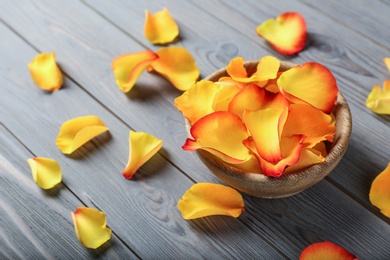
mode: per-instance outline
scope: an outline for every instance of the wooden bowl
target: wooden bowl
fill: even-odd
[[[262,174],[245,172],[227,163],[208,152],[200,149],[196,151],[199,157],[205,165],[209,168],[211,172],[221,180],[232,187],[244,193],[261,198],[281,198],[291,196],[300,192],[310,187],[318,182],[328,175],[336,166],[344,155],[348,145],[352,127],[351,113],[348,104],[343,96],[339,91],[336,103],[332,111],[336,119],[336,130],[334,142],[329,144],[328,148],[328,154],[325,158],[324,162],[320,164],[316,164],[302,170],[284,175],[279,178],[268,177]],[[226,69],[220,69],[204,79],[217,82],[219,78],[227,75]],[[244,63],[249,75],[255,72],[258,61],[248,61]],[[287,62],[281,61],[280,71],[287,70],[297,65]],[[186,127],[189,138],[191,137],[189,123],[186,119]]]

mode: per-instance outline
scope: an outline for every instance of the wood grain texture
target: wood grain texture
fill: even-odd
[[[239,5],[232,1],[85,1],[20,1],[2,3],[0,14],[5,24],[13,30],[0,26],[2,39],[0,53],[3,60],[0,65],[0,103],[0,120],[30,149],[39,155],[54,157],[59,160],[66,173],[63,181],[86,205],[99,208],[107,213],[110,226],[128,247],[142,258],[266,258],[270,259],[297,258],[303,248],[313,242],[331,240],[345,247],[362,258],[383,258],[388,256],[389,223],[376,216],[379,211],[369,204],[367,196],[370,182],[387,163],[390,156],[383,142],[388,135],[389,121],[387,117],[376,117],[364,108],[364,100],[373,84],[382,79],[381,56],[387,53],[385,49],[345,26],[340,26],[331,17],[299,2],[271,4],[266,1],[245,1]],[[320,61],[335,73],[340,87],[351,106],[354,123],[350,147],[341,163],[331,175],[329,181],[323,181],[302,193],[288,199],[278,200],[262,200],[245,196],[246,210],[238,220],[218,217],[207,218],[189,222],[183,220],[176,208],[177,201],[193,182],[211,181],[218,182],[200,162],[195,153],[183,152],[180,148],[186,137],[182,116],[173,106],[173,99],[180,94],[165,80],[148,73],[142,75],[134,89],[127,95],[120,92],[115,83],[110,66],[111,60],[120,55],[149,48],[155,50],[161,47],[148,44],[143,35],[144,8],[154,12],[167,7],[181,28],[180,39],[174,44],[184,46],[193,54],[203,77],[226,64],[232,58],[239,55],[251,60],[269,54],[298,63],[310,60]],[[260,22],[287,10],[302,11],[309,24],[309,46],[300,54],[291,58],[279,55],[253,32]],[[71,117],[95,113],[110,127],[110,134],[99,136],[69,157],[63,156],[53,144],[60,124]],[[127,141],[130,128],[139,131],[146,131],[164,140],[164,149],[136,174],[133,181],[125,181],[121,175],[128,153]],[[56,52],[61,69],[69,76],[65,78],[64,90],[51,94],[44,93],[33,85],[25,66],[38,51]]]
[[[125,180],[121,174],[128,158],[128,127],[106,110],[69,79],[65,77],[65,88],[60,91],[49,94],[39,90],[32,83],[26,67],[26,57],[32,57],[37,53],[6,28],[0,25],[0,34],[6,41],[1,43],[0,53],[9,63],[1,63],[1,69],[4,86],[1,90],[0,100],[1,104],[0,110],[1,120],[28,147],[37,155],[56,159],[60,164],[64,174],[63,181],[88,207],[95,207],[106,213],[110,228],[140,257],[149,259],[182,257],[197,258],[195,257],[225,258],[236,253],[250,258],[260,253],[271,258],[279,258],[280,254],[241,222],[231,219],[216,218],[207,224],[196,227],[197,232],[193,232],[194,228],[182,219],[177,208],[177,201],[193,183],[162,157],[157,155],[139,171],[132,181]],[[63,156],[55,145],[56,136],[61,125],[66,119],[91,113],[98,115],[110,129],[109,134],[97,137],[70,156]],[[213,232],[225,232],[219,239],[213,239],[201,235],[204,228]],[[5,75],[9,68],[13,68],[13,75]],[[30,105],[30,109],[22,109],[25,104]],[[221,223],[217,225],[212,222]]]

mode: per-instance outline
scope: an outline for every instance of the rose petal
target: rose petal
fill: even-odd
[[[55,61],[55,53],[41,53],[36,56],[28,65],[29,70],[33,80],[41,89],[48,91],[57,91],[62,87],[63,81],[62,73],[61,72]]]
[[[154,61],[158,59],[158,55],[151,50],[144,51],[123,55],[116,58],[112,61],[112,67],[114,74],[116,82],[120,89],[125,93],[130,91],[136,82],[139,77],[146,68],[148,66]]]
[[[390,58],[386,57],[384,58],[384,62],[388,70],[390,71]]]
[[[72,219],[74,224],[76,235],[81,244],[88,248],[96,249],[110,239],[111,235],[111,229],[106,227],[106,217],[104,213],[96,209],[83,207],[78,207],[75,212],[71,212]]]
[[[277,17],[276,19],[272,18],[259,25],[256,30],[257,34],[269,42],[273,47],[277,51],[282,54],[286,54],[291,55],[300,52],[304,48],[306,40],[307,35],[306,30],[306,24],[304,19],[299,13],[293,12],[286,12]]]
[[[85,116],[71,119],[65,122],[61,127],[58,135],[56,140],[56,144],[61,151],[65,154],[70,154],[87,142],[104,132],[108,130],[104,123],[98,117],[93,115],[88,115],[90,116]]]
[[[36,158],[28,159],[27,161],[31,169],[33,178],[37,185],[43,189],[50,189],[60,183],[62,179],[62,172],[58,162],[52,159],[48,158],[38,157],[34,157]]]
[[[222,86],[222,87],[216,94],[213,101],[213,110],[216,111],[228,111],[228,107],[230,103],[236,94],[242,90],[242,88],[237,85],[223,84],[219,83],[221,82],[216,82],[216,84]]]
[[[289,166],[285,169],[284,174],[292,173],[298,171],[302,170],[312,165],[324,162],[324,156],[326,156],[326,153],[324,154],[313,148],[304,148],[300,150],[300,154],[299,159],[295,164]],[[319,143],[322,144],[324,143]]]
[[[144,32],[145,36],[151,43],[156,44],[164,44],[172,42],[179,34],[179,29],[176,23],[170,14],[167,8],[162,9],[164,10],[159,11],[152,15],[147,9],[145,12],[146,16],[144,28]]]
[[[390,188],[389,190],[390,184],[390,163],[389,163],[386,169],[379,174],[374,180],[372,183],[369,195],[370,200],[373,205],[379,208],[384,215],[390,218]]]
[[[328,242],[321,242],[312,244],[305,248],[302,252],[300,256],[299,260],[310,260],[315,259],[330,260],[334,260],[338,259],[343,260],[352,260],[357,259],[353,254],[349,253],[346,249],[331,242],[327,241]]]
[[[182,198],[178,203],[178,208],[184,219],[194,219],[214,215],[222,215],[231,216],[237,218],[244,209],[244,202],[241,194],[232,188],[223,185],[210,183],[198,183],[193,185],[190,189],[186,191]]]
[[[123,172],[122,171],[123,176],[127,179],[131,179],[135,172],[146,162],[159,151],[163,144],[163,141],[149,134],[142,132],[138,132],[130,131],[129,139],[129,143],[130,149],[128,162]]]
[[[295,164],[299,161],[301,148],[302,148],[302,143],[305,137],[301,135],[297,135],[289,138],[282,138],[280,144],[281,149],[282,159],[275,163],[270,162],[261,157],[257,150],[256,144],[253,139],[250,138],[244,141],[244,145],[253,152],[256,156],[260,164],[261,170],[265,176],[279,178],[283,173],[287,166],[290,166]]]
[[[307,104],[293,104],[289,106],[289,114],[283,129],[282,136],[287,137],[299,134],[307,136],[304,141],[305,146],[312,147],[318,143],[325,140],[333,142],[336,129],[332,123],[332,117],[313,107]]]
[[[231,101],[228,107],[228,111],[237,115],[242,119],[243,118],[243,114],[245,110],[255,111],[261,109],[264,104],[265,94],[266,96],[265,90],[253,84],[250,84],[242,89],[239,93],[237,93]]]
[[[379,85],[375,85],[366,100],[366,106],[372,111],[378,114],[390,114],[390,80],[386,80],[383,84],[383,92],[381,89]]]
[[[227,72],[231,76],[233,80],[240,82],[244,82],[248,83],[253,82],[260,82],[265,81],[276,78],[280,65],[280,61],[274,57],[270,56],[266,56],[259,60],[256,71],[252,75],[248,75],[246,68],[244,66],[244,59],[241,57],[237,57],[231,60],[229,64],[226,68]]]
[[[260,157],[269,162],[274,164],[278,162],[282,159],[282,154],[280,145],[280,141],[282,129],[288,114],[288,109],[267,108],[255,111],[245,111],[243,116],[245,124],[250,132],[256,147],[257,152],[260,156]]]
[[[199,77],[200,73],[198,68],[193,57],[187,50],[183,48],[178,46],[162,48],[156,52],[159,58],[150,64],[149,71],[154,70],[163,76],[167,79],[179,90],[184,91],[191,87]]]
[[[279,78],[277,82],[281,93],[289,100],[293,103],[307,103],[322,111],[327,114],[331,112],[336,100],[338,92],[336,81],[332,73],[323,65],[313,62],[309,62],[299,66],[295,67],[284,72]]]
[[[193,139],[188,138],[182,148],[185,150],[193,151],[199,149],[205,150],[219,157],[224,161],[235,164],[242,163],[251,157],[251,153],[242,143],[244,139],[248,138],[248,135],[246,127],[238,116],[232,113],[224,111],[219,111],[205,116],[200,119],[192,126],[190,131]]]
[[[195,123],[198,119],[210,113],[214,112],[213,106],[214,98],[216,94],[223,86],[215,84],[214,82],[202,80],[195,84],[174,100],[174,106],[190,121],[191,125]]]

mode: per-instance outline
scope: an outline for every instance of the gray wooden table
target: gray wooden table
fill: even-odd
[[[390,159],[389,138],[390,117],[375,115],[365,107],[365,100],[372,87],[390,78],[390,73],[383,64],[383,57],[390,57],[390,1],[329,0],[325,1],[276,1],[256,0],[238,1],[96,0],[30,1],[26,0],[4,1],[0,8],[0,259],[74,259],[93,258],[116,259],[297,259],[306,246],[319,241],[331,241],[342,246],[362,259],[390,259],[390,220],[369,202],[368,196],[371,182],[387,165]],[[349,103],[353,117],[353,131],[348,149],[340,164],[328,177],[308,190],[289,198],[270,200],[244,196],[246,210],[238,219],[216,216],[190,221],[183,220],[176,204],[186,190],[196,182],[219,182],[193,153],[181,151],[186,136],[182,116],[173,105],[174,98],[182,94],[161,78],[144,72],[129,95],[122,93],[116,85],[111,68],[111,60],[120,55],[147,49],[156,50],[161,47],[151,45],[143,35],[144,10],[157,11],[166,6],[180,27],[180,38],[174,45],[183,46],[193,54],[203,77],[224,66],[234,57],[241,56],[248,60],[270,55],[296,63],[315,61],[327,66],[335,75],[340,89]],[[306,49],[294,57],[281,56],[254,33],[257,25],[286,11],[298,11],[307,21],[308,40]],[[103,134],[85,145],[70,156],[64,156],[54,144],[59,128],[67,119],[90,114],[98,115],[110,129],[109,134]],[[111,240],[95,251],[83,247],[76,238],[70,213],[80,206],[98,208],[106,213],[108,225],[113,232]],[[128,159],[128,135],[130,129],[147,132],[163,140],[163,149],[137,172],[132,180],[125,180],[121,174]],[[63,89],[51,94],[41,91],[33,83],[26,66],[38,52],[54,52],[65,76]],[[34,183],[26,160],[34,156],[49,157],[59,161],[63,171],[63,182],[54,189],[45,192]]]

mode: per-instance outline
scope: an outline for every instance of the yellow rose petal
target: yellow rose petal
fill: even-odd
[[[390,163],[389,163],[386,169],[379,174],[374,180],[371,186],[369,197],[370,200],[373,205],[379,208],[384,215],[390,218]]]
[[[81,244],[88,248],[96,249],[110,239],[111,235],[111,229],[106,227],[106,215],[102,212],[96,209],[83,207],[78,207],[75,212],[71,212],[73,222],[77,238],[78,238]]]
[[[27,160],[28,163],[31,169],[33,178],[36,183],[43,189],[50,189],[57,185],[57,184],[61,182],[62,178],[62,172],[58,162],[52,159],[48,158],[38,157],[34,157],[36,158],[31,158]]]
[[[63,82],[62,74],[60,70],[55,61],[55,53],[41,53],[34,58],[28,65],[29,70],[32,77],[35,83],[42,89],[48,91],[55,91],[59,90],[62,86]]]
[[[154,155],[155,155],[162,146],[163,145],[163,141],[149,134],[142,132],[138,132],[130,131],[129,139],[129,143],[130,149],[128,162],[123,172],[122,171],[123,176],[127,179],[131,179],[135,172],[146,162]]]
[[[389,57],[385,57],[384,60],[384,62],[388,70],[390,71],[390,58]]]
[[[223,185],[210,183],[198,183],[193,185],[190,189],[186,191],[182,198],[178,203],[178,208],[184,219],[194,219],[214,215],[222,215],[231,216],[237,218],[244,209],[244,202],[240,193],[232,188]]]
[[[65,154],[70,154],[87,142],[104,132],[108,130],[104,123],[98,117],[93,115],[89,115],[68,120],[61,126],[59,133],[57,137],[56,143],[59,149]]]
[[[390,114],[390,80],[386,80],[383,84],[383,92],[381,89],[379,85],[375,85],[366,100],[366,106],[372,111],[378,114]]]
[[[144,28],[144,32],[145,36],[151,43],[156,44],[164,44],[172,42],[179,34],[179,29],[176,23],[170,14],[167,8],[162,9],[164,10],[159,11],[152,15],[147,9],[145,12],[146,16]]]
[[[199,77],[200,73],[198,68],[193,57],[187,50],[182,47],[176,46],[172,47],[168,47],[159,49],[156,53],[160,57],[152,62],[148,70],[150,71],[154,70],[170,81],[176,88],[182,91],[186,90],[194,84]]]

